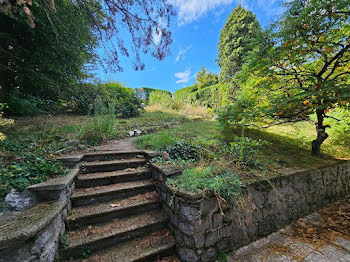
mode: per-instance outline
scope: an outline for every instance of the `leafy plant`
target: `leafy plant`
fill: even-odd
[[[179,159],[192,162],[198,161],[200,158],[200,148],[189,143],[183,142],[184,141],[179,141],[175,143],[177,144],[167,146],[163,149],[168,153],[170,158],[175,160]]]
[[[6,163],[0,160],[0,198],[3,198],[13,187],[21,191],[25,190],[27,186],[45,181],[49,177],[65,175],[66,171],[60,164],[53,159],[52,153],[54,149],[51,144],[43,146],[34,142],[29,144],[27,141],[20,141],[22,142],[5,140],[5,141],[0,142],[0,152],[6,152],[10,156]],[[14,155],[17,157],[10,157]]]

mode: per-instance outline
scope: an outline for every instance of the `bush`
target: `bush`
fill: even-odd
[[[175,104],[172,98],[172,94],[170,92],[161,90],[157,90],[150,93],[149,98],[149,104],[152,105],[158,105],[163,109],[171,109],[178,110],[180,105],[180,104],[175,105]]]
[[[11,115],[31,116],[38,115],[56,111],[58,104],[54,101],[47,99],[42,98],[16,92],[11,95],[8,101],[8,109]]]
[[[227,155],[235,157],[246,164],[248,166],[252,168],[256,168],[260,166],[260,161],[256,158],[258,149],[267,144],[267,142],[260,140],[255,140],[248,137],[243,136],[241,137],[235,137],[234,141],[230,143],[230,146],[222,146],[222,154]]]
[[[74,113],[87,114],[92,113],[94,103],[95,99],[99,96],[101,100],[105,107],[108,107],[112,100],[115,107],[115,113],[120,116],[124,118],[134,117],[139,115],[139,110],[141,106],[141,99],[138,98],[134,90],[130,88],[126,88],[123,84],[116,82],[110,82],[112,83],[100,84],[95,85],[93,84],[82,84],[78,87],[72,90],[70,94],[69,94],[71,98],[67,106],[70,112]]]
[[[184,142],[176,142],[176,144],[168,146],[166,146],[163,150],[167,152],[168,153],[170,158],[174,160],[179,160],[177,159],[194,162],[199,160],[200,158],[200,148],[191,144]]]

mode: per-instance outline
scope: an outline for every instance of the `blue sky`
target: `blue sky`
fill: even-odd
[[[129,87],[138,88],[143,86],[166,90],[173,92],[184,87],[192,85],[196,74],[203,66],[208,70],[215,73],[221,72],[215,61],[218,53],[217,48],[220,32],[228,16],[237,5],[240,0],[168,0],[172,2],[177,12],[177,17],[173,17],[173,22],[171,26],[173,37],[173,42],[171,46],[171,55],[160,61],[147,55],[143,57],[143,61],[146,65],[145,71],[134,71],[131,60],[122,56],[121,63],[124,71],[115,73],[106,72],[101,69],[96,72],[96,76],[103,81],[118,81],[124,83]],[[254,12],[262,26],[266,26],[277,15],[281,14],[282,8],[279,0],[242,0],[242,5]]]

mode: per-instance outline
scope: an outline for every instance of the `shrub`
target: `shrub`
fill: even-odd
[[[200,158],[200,148],[191,144],[184,142],[176,142],[176,144],[167,146],[164,149],[169,155],[170,158],[174,160],[180,159],[181,160],[189,161],[194,162],[199,160]]]
[[[8,101],[8,108],[9,112],[13,115],[30,116],[38,115],[56,111],[58,104],[54,101],[47,99],[42,98],[16,92],[11,95]]]
[[[94,100],[99,96],[101,100],[105,107],[108,107],[112,100],[115,107],[115,113],[120,116],[124,118],[134,117],[139,115],[139,110],[141,106],[141,99],[138,98],[134,90],[126,87],[122,84],[117,82],[110,82],[112,83],[100,84],[82,84],[78,87],[72,90],[70,94],[71,98],[69,103],[67,105],[68,109],[73,113],[88,114],[93,110]]]

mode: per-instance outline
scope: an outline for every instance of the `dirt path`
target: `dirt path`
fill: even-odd
[[[267,262],[275,262],[279,261],[288,262],[310,261],[315,262],[350,262],[350,197],[347,198],[330,205],[323,209],[295,222],[288,227],[250,244],[230,254],[227,261],[232,261]]]
[[[105,144],[100,146],[96,146],[88,149],[87,151],[89,152],[104,151],[128,151],[137,150],[132,141],[133,141],[134,138],[124,138],[126,139],[117,140],[113,140],[109,141]]]

